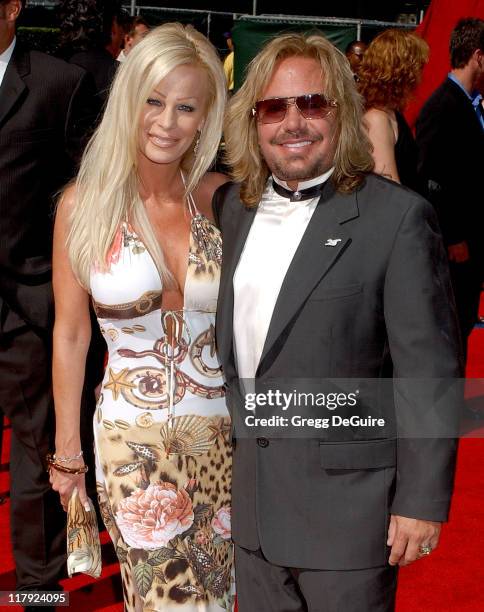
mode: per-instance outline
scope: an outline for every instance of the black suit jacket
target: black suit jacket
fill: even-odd
[[[17,43],[0,87],[0,310],[0,329],[7,331],[21,321],[40,329],[49,329],[52,316],[51,263],[53,208],[56,193],[73,177],[87,131],[87,122],[92,119],[92,103],[95,85],[83,69],[42,53],[24,49]]]
[[[76,52],[68,58],[69,62],[81,67],[93,76],[96,88],[96,103],[98,114],[102,111],[106,103],[110,88],[117,69],[119,67],[119,63],[109,52],[102,48],[94,48],[88,50]]]
[[[483,253],[482,226],[484,222],[484,211],[482,181],[484,142],[484,132],[480,125],[475,111],[469,99],[459,86],[450,79],[447,80],[433,93],[422,108],[416,124],[416,139],[419,152],[418,170],[421,181],[427,188],[427,196],[437,211],[445,243],[450,244],[468,241],[475,255],[484,263]]]
[[[363,379],[374,381],[369,405],[358,404],[351,413],[384,417],[387,424],[382,430],[355,427],[321,431],[306,439],[254,439],[241,427],[246,412],[241,395],[233,344],[233,277],[256,211],[241,205],[236,184],[225,184],[214,195],[214,209],[223,234],[223,262],[216,324],[219,355],[227,381],[227,400],[234,424],[232,536],[239,545],[254,550],[260,546],[269,561],[283,566],[335,570],[362,569],[386,564],[388,552],[386,542],[389,513],[438,521],[447,519],[452,487],[456,446],[455,439],[397,439],[396,419],[412,417],[417,425],[438,404],[437,410],[455,422],[460,389],[451,389],[439,379],[454,379],[462,374],[459,339],[445,253],[433,208],[417,194],[375,175],[369,175],[359,190],[349,195],[337,194],[328,182],[286,275],[278,297],[255,380],[256,392],[266,392],[285,380],[290,388],[300,379],[353,379],[357,388]],[[410,379],[432,378],[422,387]],[[335,246],[325,245],[329,238],[340,238]],[[390,387],[383,385],[383,377],[391,375]],[[325,407],[319,409],[322,417],[331,416]]]

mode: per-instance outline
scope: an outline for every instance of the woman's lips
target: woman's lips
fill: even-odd
[[[176,139],[156,136],[154,135],[149,135],[149,138],[152,143],[159,147],[164,148],[168,148],[173,146],[179,141]]]

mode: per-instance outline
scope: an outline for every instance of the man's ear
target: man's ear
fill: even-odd
[[[480,69],[483,70],[484,60],[484,51],[480,49],[476,49],[474,53],[474,56]]]
[[[22,9],[22,0],[14,0],[7,3],[7,8],[6,15],[7,21],[14,22],[17,20]]]

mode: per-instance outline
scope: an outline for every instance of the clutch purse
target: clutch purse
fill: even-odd
[[[75,573],[84,573],[95,578],[100,576],[102,567],[101,556],[101,549],[96,514],[92,501],[88,497],[88,502],[91,510],[87,512],[79,498],[77,487],[73,492],[68,504],[67,519],[67,566],[69,578]]]

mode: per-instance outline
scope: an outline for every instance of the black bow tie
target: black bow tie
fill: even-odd
[[[278,183],[272,178],[272,185],[275,192],[281,196],[290,200],[291,202],[308,200],[320,196],[326,182],[320,183],[308,188],[300,190],[292,191],[285,188]]]

